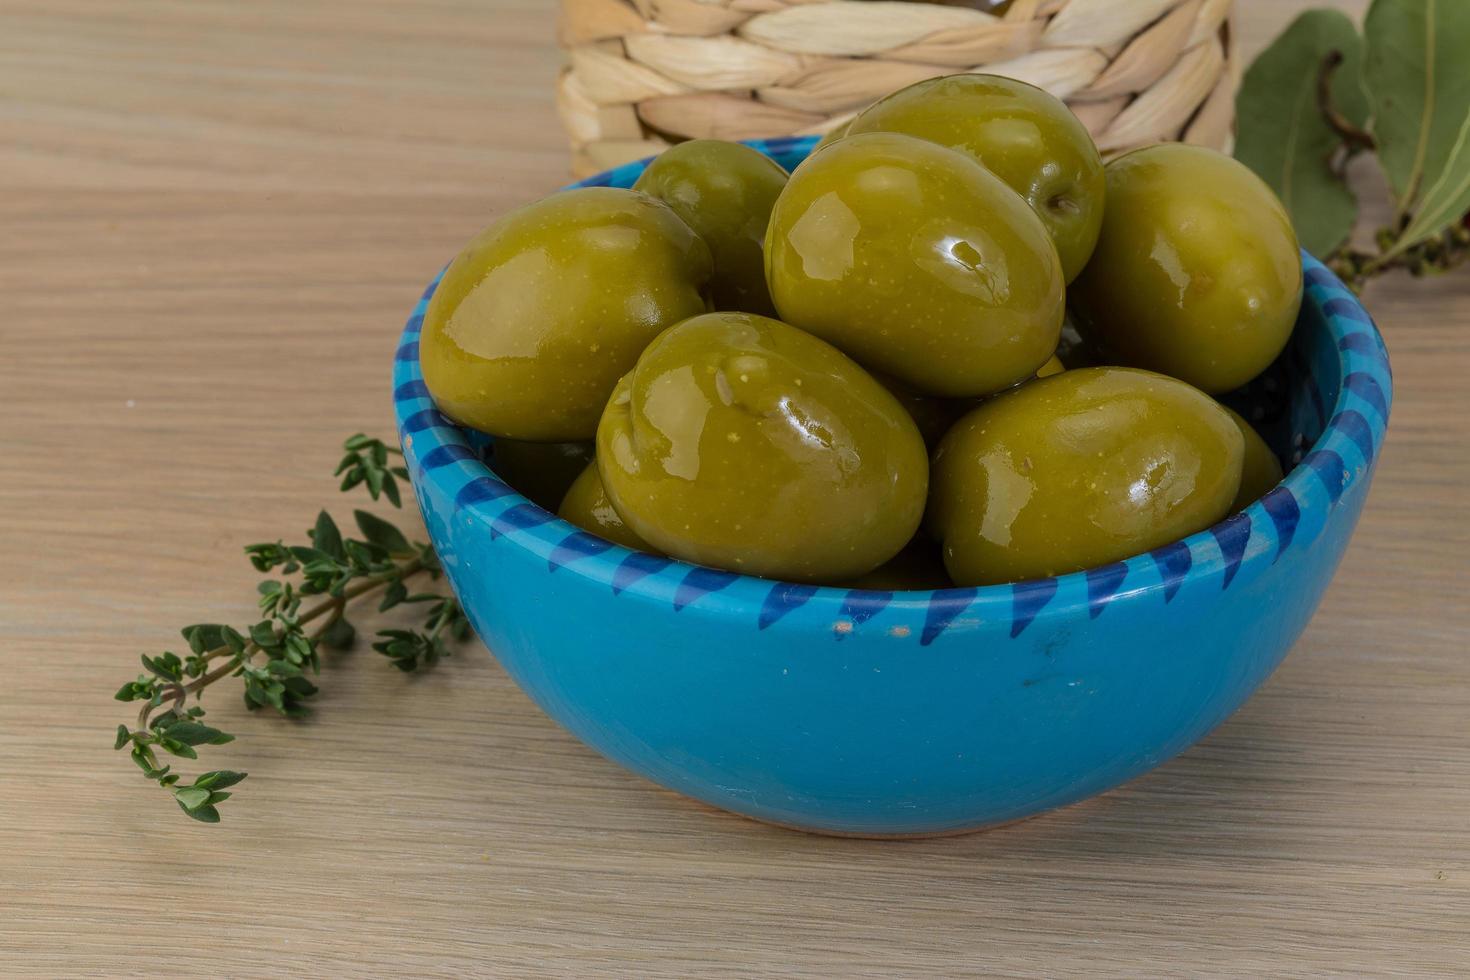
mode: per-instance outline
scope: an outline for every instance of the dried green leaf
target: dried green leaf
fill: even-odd
[[[1397,196],[1401,214],[1414,211],[1429,188],[1435,186],[1446,169],[1470,105],[1470,3],[1465,0],[1374,0],[1366,15],[1364,30],[1366,46],[1363,72],[1374,112],[1373,131],[1377,141],[1379,159]]]
[[[1304,248],[1319,256],[1327,254],[1348,237],[1356,217],[1358,202],[1330,161],[1343,140],[1329,124],[1319,107],[1318,80],[1324,62],[1335,51],[1343,58],[1332,77],[1331,94],[1334,106],[1352,124],[1362,126],[1369,110],[1360,79],[1362,42],[1352,22],[1339,11],[1323,9],[1304,12],[1249,67],[1237,97],[1238,137],[1234,155],[1271,186],[1285,206]]]
[[[1426,190],[1412,219],[1386,255],[1391,257],[1433,236],[1440,234],[1448,227],[1460,221],[1470,208],[1470,110],[1466,117],[1439,178]]]

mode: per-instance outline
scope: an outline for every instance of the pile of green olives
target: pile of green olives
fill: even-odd
[[[1068,573],[1123,559],[1204,529],[1255,500],[1281,479],[1281,464],[1248,422],[1215,399],[1260,374],[1284,349],[1301,301],[1302,273],[1296,238],[1280,201],[1243,165],[1202,147],[1160,143],[1104,161],[1077,117],[1045,91],[1005,77],[965,74],[919,82],[878,101],[817,147],[792,174],[752,147],[707,139],[676,145],[651,162],[632,189],[569,189],[507,214],[470,243],[447,270],[427,309],[419,350],[425,383],[446,416],[495,437],[492,467],[533,501],[592,533],[627,547],[770,579],[890,590],[989,585]]]

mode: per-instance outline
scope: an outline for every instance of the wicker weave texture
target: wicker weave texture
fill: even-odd
[[[1177,139],[1228,150],[1239,67],[1229,28],[1232,0],[1014,0],[999,16],[963,6],[883,0],[561,0],[560,37],[569,61],[558,82],[558,107],[575,152],[574,168],[581,176],[658,152],[674,141],[704,137],[743,139],[827,132],[888,92],[926,78],[978,69],[1037,84],[1066,101],[1091,131],[1105,155],[1161,140]]]

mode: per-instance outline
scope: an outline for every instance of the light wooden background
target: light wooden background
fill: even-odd
[[[215,700],[218,722],[241,737],[212,760],[253,773],[216,828],[189,822],[109,744],[130,710],[109,700],[143,651],[179,646],[174,629],[190,621],[248,619],[254,579],[238,546],[303,528],[335,493],[329,471],[339,439],[356,429],[389,433],[388,362],[404,314],[433,270],[496,213],[562,183],[567,161],[549,97],[556,64],[550,0],[207,0],[0,0],[0,975],[233,975],[877,975],[1274,973],[1445,974],[1470,969],[1470,602],[1467,598],[1470,278],[1380,281],[1368,295],[1393,351],[1399,395],[1374,494],[1344,565],[1309,631],[1283,668],[1231,722],[1186,755],[1104,798],[1014,827],[967,838],[891,844],[814,838],[760,826],[683,801],[607,764],[541,716],[478,645],[428,677],[402,677],[371,652],[331,659],[315,719],[302,725],[245,713],[232,694]],[[1241,0],[1245,48],[1256,51],[1302,4]]]

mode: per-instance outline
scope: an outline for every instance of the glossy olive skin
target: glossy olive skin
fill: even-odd
[[[1060,373],[1066,369],[1058,357],[1054,354],[1033,375],[1014,385],[1004,391],[980,398],[947,403],[958,407],[957,418],[990,399],[998,397],[1008,392],[1013,391],[1038,379]]]
[[[869,573],[841,584],[845,587],[882,591],[903,591],[944,589],[954,586],[944,566],[937,544],[921,533],[891,559]]]
[[[1243,473],[1240,488],[1230,510],[1234,512],[1242,510],[1263,496],[1281,482],[1284,475],[1280,461],[1255,429],[1238,413],[1226,406],[1222,406],[1236,424],[1244,439]]]
[[[1108,201],[1098,246],[1071,293],[1081,333],[1111,362],[1147,368],[1176,377],[1212,394],[1238,388],[1264,370],[1282,350],[1295,322],[1302,295],[1302,267],[1296,236],[1284,209],[1270,189],[1244,165],[1211,150],[1180,144],[1161,144],[1130,152],[1110,162],[1106,168]]]
[[[887,132],[845,136],[798,166],[773,212],[766,242],[767,279],[781,318],[832,343],[860,362],[891,374],[923,393],[949,397],[972,397],[998,391],[1031,376],[1055,349],[1063,313],[1063,276],[1057,253],[1039,220],[1013,191],[965,154],[917,138]]]
[[[648,552],[655,550],[627,526],[608,498],[595,461],[588,463],[567,491],[557,513],[561,518],[593,534],[633,550]]]
[[[928,454],[912,420],[891,394],[849,358],[821,340],[778,321],[748,314],[712,313],[688,320],[662,333],[618,386],[597,431],[597,464],[609,498],[630,528],[660,551],[691,562],[764,577],[811,582],[837,581],[865,574],[895,555],[911,539],[925,508]]]
[[[1042,379],[990,400],[956,423],[935,453],[928,527],[942,543],[945,565],[958,586],[988,585],[1068,573],[1129,557],[1205,529],[1227,515],[1240,485],[1245,441],[1227,413],[1209,397],[1182,382],[1153,373],[1124,368],[1083,368]]]
[[[778,163],[751,147],[718,140],[702,139],[683,142],[667,149],[646,168],[633,187],[664,201],[704,240],[712,252],[714,271],[711,287],[714,308],[775,316],[764,274],[763,242],[771,210],[789,175]]]
[[[834,127],[824,134],[813,148],[812,153],[824,148],[847,134],[852,121],[851,119]]]
[[[1086,128],[1059,99],[1028,83],[995,75],[961,74],[921,81],[889,95],[853,118],[847,133],[898,132],[925,139],[968,153],[1023,197],[1045,226],[1057,248],[1068,283],[1081,272],[1097,241],[1106,203],[1102,159]]]
[[[497,438],[490,464],[493,471],[514,489],[542,508],[555,513],[568,490],[594,457],[591,442],[553,443],[536,443]]]
[[[586,188],[560,192],[507,214],[475,238],[448,267],[428,306],[420,342],[420,360],[426,384],[442,412],[456,421],[500,437],[532,441],[568,441],[592,438],[607,396],[644,347],[663,328],[706,309],[705,289],[712,272],[707,245],[664,203],[634,190]]]

